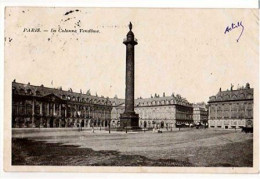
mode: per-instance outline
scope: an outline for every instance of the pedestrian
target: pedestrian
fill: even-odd
[[[80,133],[80,124],[79,123],[77,124],[78,130]]]
[[[82,129],[84,125],[84,121],[82,119],[81,124],[81,131],[84,130]]]

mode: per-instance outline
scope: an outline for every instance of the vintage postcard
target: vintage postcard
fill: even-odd
[[[6,7],[5,11],[4,90],[5,95],[4,134],[4,167],[6,171],[66,171],[89,172],[165,172],[236,173],[257,173],[259,162],[258,114],[259,58],[258,9],[192,9],[170,8],[135,8],[19,7]]]

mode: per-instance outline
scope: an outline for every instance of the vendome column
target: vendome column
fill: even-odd
[[[134,34],[132,31],[132,25],[130,21],[129,27],[130,31],[127,33],[127,37],[123,42],[126,46],[126,72],[125,91],[125,109],[124,113],[120,115],[120,126],[122,127],[126,127],[126,126],[133,129],[138,128],[139,120],[139,115],[135,113],[134,108],[134,78],[135,80],[134,73],[135,64],[134,59],[134,46],[138,44],[136,39],[134,38]]]

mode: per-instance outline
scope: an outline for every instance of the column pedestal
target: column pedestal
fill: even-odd
[[[127,127],[127,129],[133,130],[138,129],[142,129],[139,126],[139,115],[135,113],[124,113],[120,115],[120,128],[124,128]]]

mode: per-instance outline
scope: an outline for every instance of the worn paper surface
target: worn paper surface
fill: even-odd
[[[5,128],[4,134],[5,154],[5,169],[9,171],[73,171],[96,172],[200,172],[223,173],[248,173],[255,172],[258,167],[258,130],[254,129],[254,168],[199,168],[191,167],[187,168],[161,167],[73,167],[11,166],[11,83],[15,78],[18,82],[53,87],[72,88],[77,91],[90,89],[98,94],[111,97],[118,96],[124,99],[125,57],[125,47],[122,43],[128,31],[128,24],[130,20],[133,24],[133,31],[138,40],[138,44],[135,49],[135,96],[149,97],[152,93],[164,93],[170,94],[173,92],[180,93],[191,102],[208,101],[209,97],[216,94],[219,88],[226,89],[232,84],[245,84],[249,82],[254,89],[254,126],[258,127],[258,60],[259,56],[258,27],[258,9],[160,9],[138,8],[54,8],[44,7],[40,8],[26,7],[6,7],[5,12]],[[235,28],[229,32],[224,33],[227,27],[242,22],[244,29],[241,33],[241,27]],[[32,32],[32,28],[39,28],[41,32]],[[78,32],[61,32],[66,30]]]

